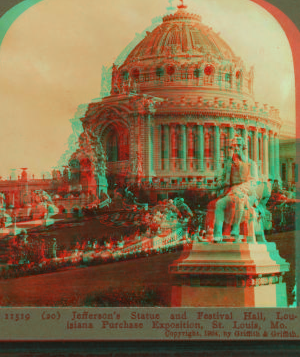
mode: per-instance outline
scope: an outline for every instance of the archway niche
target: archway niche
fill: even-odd
[[[129,160],[129,135],[128,128],[120,123],[111,123],[105,130],[103,134],[103,138],[104,148],[106,152],[107,158],[108,163],[114,162],[125,161]]]

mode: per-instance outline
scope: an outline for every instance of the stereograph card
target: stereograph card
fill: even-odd
[[[252,0],[115,0],[108,2],[93,0],[1,0],[0,37],[1,152],[0,185],[0,341],[145,341],[149,342],[236,341],[299,341],[300,330],[297,294],[298,228],[297,220],[299,201],[297,139],[299,135],[296,120],[300,105],[300,31],[299,7],[295,2]]]

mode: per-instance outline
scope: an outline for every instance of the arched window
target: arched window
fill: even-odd
[[[201,74],[201,72],[199,68],[196,68],[193,73],[194,78],[196,79],[200,78]]]
[[[226,137],[225,133],[222,133],[220,139],[220,152],[221,150],[220,155],[223,160],[225,158],[227,154],[226,145]]]
[[[205,136],[205,157],[208,158],[212,158],[213,156],[214,149],[213,138],[211,134],[209,133],[208,132]]]
[[[107,162],[114,162],[118,161],[119,156],[118,147],[118,134],[116,130],[114,129],[112,130],[111,130],[107,136],[106,143]]]
[[[110,162],[124,161],[129,159],[129,136],[128,129],[121,125],[117,127],[112,125],[106,136],[105,143],[106,153],[107,157],[107,161]]]
[[[156,74],[157,78],[162,79],[164,75],[164,68],[160,67],[157,67],[156,70]]]
[[[236,74],[236,82],[237,90],[240,91],[242,86],[242,73],[241,71],[237,71]]]
[[[231,88],[232,81],[232,77],[231,73],[226,73],[225,76],[225,88],[227,89]]]
[[[209,158],[209,135],[207,132],[205,135],[205,158]]]

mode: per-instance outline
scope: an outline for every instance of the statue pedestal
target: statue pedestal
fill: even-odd
[[[99,175],[97,181],[97,194],[98,198],[100,198],[101,192],[102,190],[103,192],[103,193],[107,194],[108,183],[106,177],[102,176]]]
[[[169,273],[176,275],[176,282],[172,288],[172,296],[171,307],[177,307],[287,307],[286,285],[283,281],[283,274],[289,270],[289,263],[279,256],[275,243],[254,244],[242,243],[202,243],[194,242],[191,250],[182,252],[182,257],[169,266]]]

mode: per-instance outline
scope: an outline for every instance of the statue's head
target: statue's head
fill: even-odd
[[[247,147],[245,142],[243,138],[244,137],[239,136],[235,136],[234,138],[230,140],[229,144],[229,148],[233,153],[234,154],[239,154],[239,155],[243,154],[244,150],[246,150]]]

